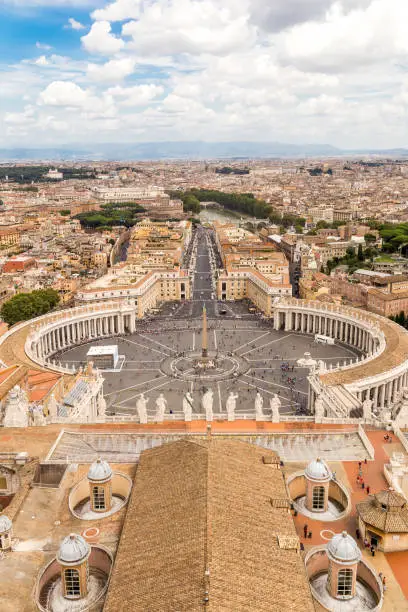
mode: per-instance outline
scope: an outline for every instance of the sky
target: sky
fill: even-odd
[[[277,141],[296,144],[327,143],[346,149],[408,147],[408,0],[112,0],[0,0],[0,147],[56,147],[72,143],[79,144],[164,141]]]

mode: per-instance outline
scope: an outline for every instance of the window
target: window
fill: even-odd
[[[346,568],[348,569],[342,569],[338,572],[337,593],[338,597],[347,597],[352,595],[353,573],[352,569]]]
[[[325,494],[325,488],[321,486],[318,486],[313,488],[312,505],[313,509],[316,510],[323,510],[324,508]]]
[[[79,571],[76,569],[66,569],[64,573],[65,579],[65,584],[66,596],[71,597],[80,597],[81,593],[80,588],[80,582]]]
[[[99,487],[95,486],[94,488],[93,486],[93,501],[94,509],[97,510],[104,510],[105,508],[105,492],[103,487]]]
[[[7,478],[3,476],[0,476],[0,490],[7,490],[8,488],[7,482]]]

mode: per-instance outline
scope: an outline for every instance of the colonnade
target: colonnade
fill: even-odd
[[[325,385],[325,376],[319,377],[321,381],[309,390],[310,405],[313,406],[317,395],[322,393],[329,404],[334,404],[340,396],[342,400],[338,408],[339,413],[361,406],[366,402],[376,411],[390,410],[397,401],[403,389],[408,388],[408,353],[399,365],[387,368],[387,343],[385,334],[379,324],[378,318],[369,313],[361,314],[346,308],[314,304],[307,302],[289,300],[276,304],[274,312],[274,326],[276,330],[293,331],[302,333],[323,335],[360,350],[363,354],[361,361],[345,367],[331,369],[329,374],[350,369],[352,375],[337,382],[331,379]],[[380,356],[384,359],[384,369],[380,374],[370,375],[370,368],[363,368],[359,377],[359,368]],[[384,320],[384,324],[390,325],[389,320]]]
[[[302,333],[306,333],[324,335],[335,339],[348,345],[353,346],[367,355],[371,355],[375,350],[378,343],[371,330],[365,328],[362,322],[358,320],[348,320],[341,317],[338,313],[334,313],[330,311],[322,312],[282,311],[276,310],[274,317],[274,323],[275,329],[279,330],[283,327],[285,331],[297,331]]]
[[[61,316],[48,319],[44,318],[44,323],[27,337],[25,349],[28,356],[41,365],[45,365],[45,360],[55,353],[85,342],[89,342],[100,338],[133,333],[136,328],[136,313],[134,307],[130,306],[123,307],[119,304],[113,304],[111,311],[106,308],[88,307],[77,308],[67,312],[61,313]]]

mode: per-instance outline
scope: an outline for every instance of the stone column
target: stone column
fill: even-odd
[[[374,389],[373,403],[373,407],[378,407],[378,402],[379,388],[377,385]]]
[[[383,408],[384,408],[385,390],[385,384],[381,384],[383,385],[380,385],[380,407]]]

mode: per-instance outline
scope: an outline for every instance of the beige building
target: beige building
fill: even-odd
[[[233,225],[215,223],[216,241],[220,252],[224,267],[219,273],[217,281],[217,298],[221,300],[232,301],[248,299],[262,312],[267,316],[271,316],[273,300],[277,297],[292,296],[292,288],[289,278],[289,266],[285,254],[277,250],[272,243],[263,241],[259,237]]]
[[[4,229],[0,231],[0,247],[20,246],[20,231],[13,229]]]
[[[377,547],[381,551],[386,552],[402,551],[408,549],[408,503],[404,496],[392,490],[385,490],[373,495],[368,496],[367,500],[356,504],[359,528],[363,538],[367,538],[369,543]]]

